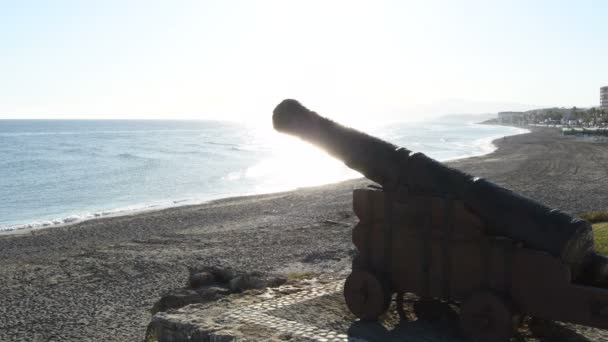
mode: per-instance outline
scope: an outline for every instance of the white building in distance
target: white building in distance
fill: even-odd
[[[605,110],[608,110],[608,86],[605,86],[600,88],[600,107]]]

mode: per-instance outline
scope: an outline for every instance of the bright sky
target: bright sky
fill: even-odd
[[[591,106],[599,103],[599,87],[608,84],[608,1],[518,1],[336,1],[326,0],[286,1],[206,1],[98,0],[0,1],[0,118],[202,118],[252,120],[266,120],[277,103],[284,98],[296,98],[313,109],[332,117],[369,115],[404,119],[434,114],[473,113],[543,106]]]

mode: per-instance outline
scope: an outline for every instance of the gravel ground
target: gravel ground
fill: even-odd
[[[185,285],[189,266],[205,264],[221,264],[248,270],[270,270],[282,272],[343,272],[349,268],[352,249],[350,227],[356,220],[351,209],[352,189],[370,184],[363,179],[278,194],[226,199],[197,206],[175,208],[129,216],[100,219],[69,226],[11,235],[0,236],[0,318],[0,341],[138,341],[142,339],[151,316],[149,310],[164,291]],[[608,189],[608,145],[585,142],[544,130],[496,141],[499,150],[486,156],[451,162],[452,166],[489,179],[552,206],[574,213],[608,209],[608,197],[604,195]]]
[[[599,210],[608,210],[608,143],[598,143],[562,135],[554,129],[539,129],[530,134],[526,134],[499,139],[493,142],[499,147],[497,151],[489,155],[452,162],[452,166],[480,177],[486,178],[500,185],[514,190],[547,205],[573,214],[577,214]]]

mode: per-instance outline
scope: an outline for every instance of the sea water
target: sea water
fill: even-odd
[[[45,120],[0,120],[0,231],[54,226],[93,218],[180,205],[194,204],[225,197],[283,191],[305,186],[319,185],[362,176],[320,150],[298,139],[275,132],[267,125],[211,121]],[[521,129],[499,126],[480,125],[446,118],[440,120],[412,123],[394,123],[382,125],[357,127],[393,143],[428,155],[442,161],[485,154],[495,150],[490,141],[499,137],[521,133]]]

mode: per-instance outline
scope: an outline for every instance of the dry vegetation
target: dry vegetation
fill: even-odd
[[[608,255],[608,222],[603,222],[601,223],[597,223],[593,225],[595,244],[596,248],[600,253],[604,255]]]
[[[581,218],[586,220],[591,223],[595,223],[608,222],[608,211],[595,211],[593,212],[587,213],[580,215]]]

